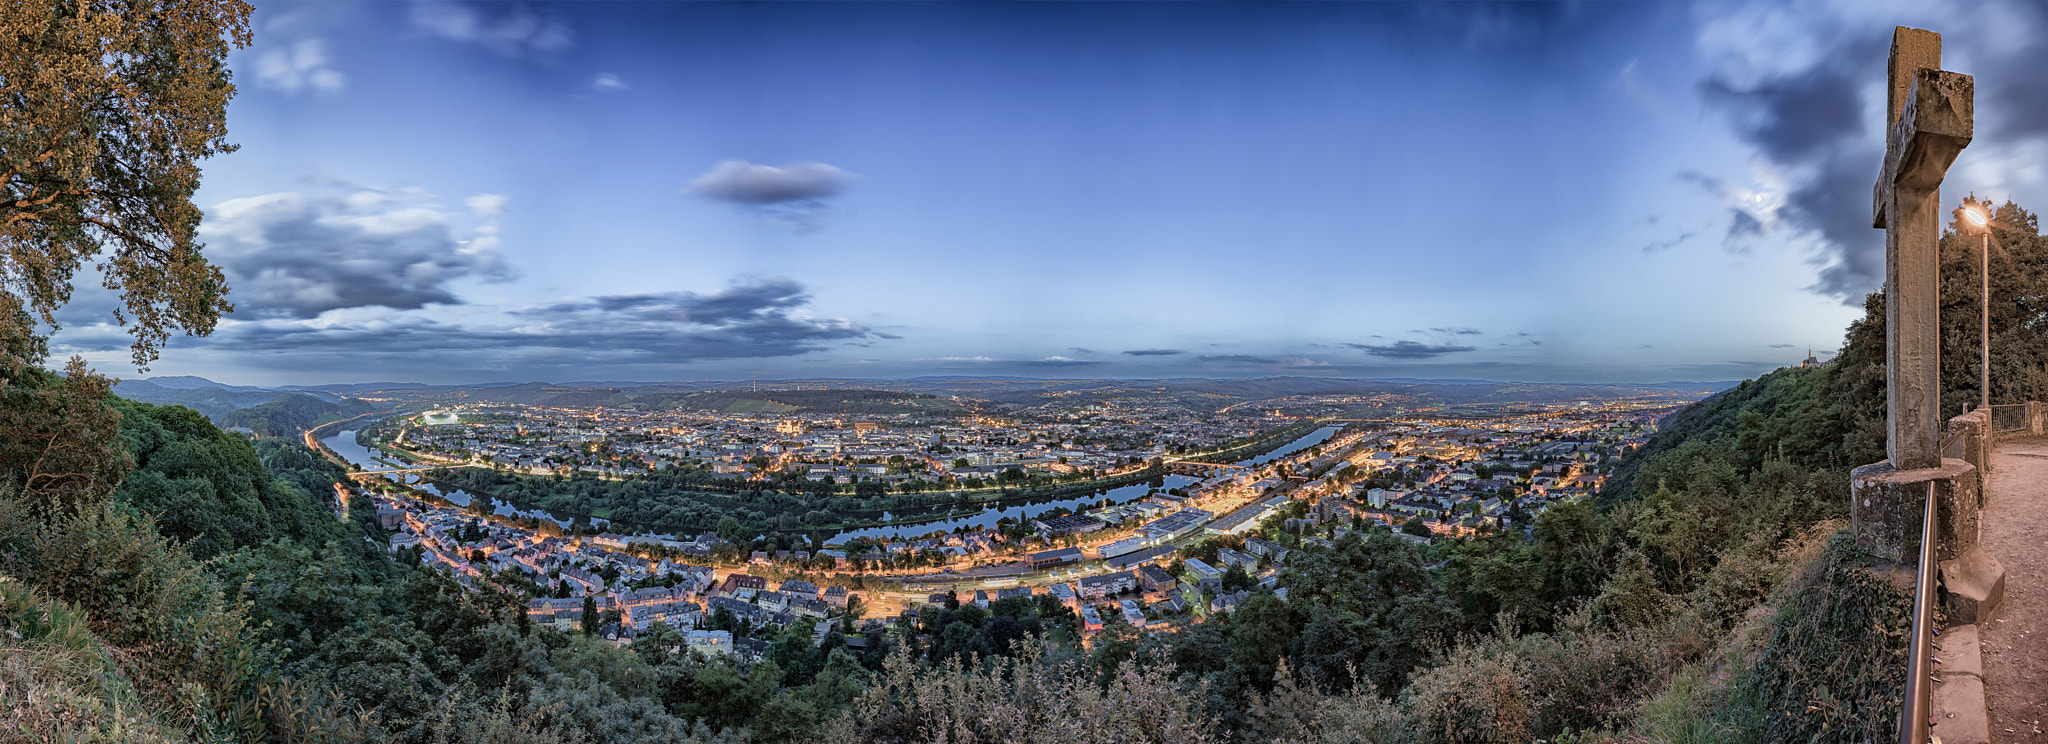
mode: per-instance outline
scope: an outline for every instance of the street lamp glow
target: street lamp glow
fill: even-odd
[[[1988,226],[1989,219],[1977,206],[1970,206],[1962,209],[1961,214],[1962,218],[1973,226],[1981,230]]]

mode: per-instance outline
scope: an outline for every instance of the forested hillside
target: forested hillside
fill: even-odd
[[[329,422],[345,419],[379,410],[379,406],[359,399],[344,399],[339,403],[334,403],[301,393],[292,393],[262,404],[230,411],[214,418],[223,427],[246,427],[261,437],[290,437]]]

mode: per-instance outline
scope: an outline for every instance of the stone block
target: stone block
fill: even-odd
[[[1969,674],[1981,678],[1983,673],[1982,651],[1980,643],[1979,625],[1973,624],[1951,626],[1935,639],[1935,656],[1942,661],[1934,666],[1937,676],[1953,674]]]
[[[1978,625],[1969,624],[1949,627],[1935,641],[1934,655],[1942,662],[1933,666],[1935,685],[1930,696],[1933,735],[1945,744],[1981,744],[1989,740],[1989,721],[1982,676],[1983,663]]]
[[[1978,546],[1980,507],[1978,480],[1974,467],[1962,459],[1946,458],[1940,467],[1898,471],[1887,461],[1859,467],[1852,471],[1851,496],[1852,530],[1860,546],[1884,561],[1915,566],[1918,560],[1922,522],[1928,486],[1934,484],[1940,522],[1935,556],[1938,561],[1952,560]]]
[[[1931,733],[1945,744],[1985,744],[1989,742],[1989,723],[1983,682],[1978,676],[1965,674],[1938,675],[1930,700],[1934,727]]]
[[[2006,572],[2000,563],[1980,548],[1974,547],[1953,559],[1942,561],[1940,570],[1944,591],[1943,604],[1950,623],[1982,623],[1991,621],[2005,591]]]

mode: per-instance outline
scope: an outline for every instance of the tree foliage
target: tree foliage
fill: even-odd
[[[202,213],[190,200],[199,183],[199,160],[235,149],[226,141],[225,108],[235,90],[224,62],[228,50],[249,44],[249,5],[239,0],[27,0],[0,8],[0,91],[5,93],[0,109],[0,323],[14,324],[25,307],[54,327],[56,310],[70,300],[74,273],[111,246],[106,259],[97,265],[106,287],[122,296],[116,319],[133,334],[133,360],[146,367],[173,331],[208,334],[220,314],[231,311],[221,270],[205,261],[195,235]]]

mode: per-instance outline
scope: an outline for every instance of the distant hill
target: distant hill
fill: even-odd
[[[289,393],[264,403],[227,412],[219,418],[219,425],[226,427],[246,427],[260,436],[294,436],[308,429],[330,422],[380,410],[379,406],[362,400],[346,399],[339,403],[333,403],[302,393]]]
[[[191,381],[203,378],[171,378],[172,384],[167,386],[154,379],[124,380],[114,387],[113,393],[124,398],[160,405],[181,405],[192,409],[211,419],[216,419],[230,411],[266,403],[283,395],[281,391],[261,388],[193,385]]]
[[[305,421],[316,420],[325,415],[336,414],[343,418],[372,410],[367,403],[345,399],[331,393],[320,391],[295,392],[289,389],[252,386],[227,385],[196,376],[169,376],[120,381],[113,392],[123,398],[160,405],[181,405],[194,410],[221,426],[246,426],[261,433],[267,431],[291,434]],[[272,406],[238,421],[264,422],[263,428],[245,423],[230,423],[229,414],[263,406]],[[281,402],[288,398],[302,398],[311,401]]]

